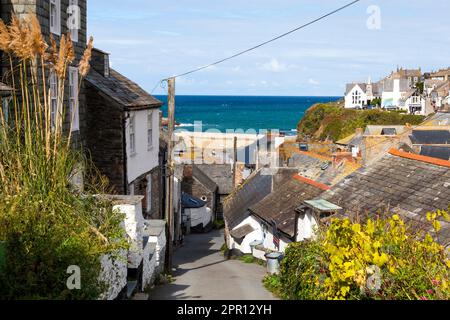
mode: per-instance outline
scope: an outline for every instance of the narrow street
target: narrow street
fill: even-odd
[[[156,287],[150,295],[150,300],[265,300],[275,300],[274,296],[263,287],[262,280],[266,273],[264,267],[254,264],[246,264],[240,261],[227,260],[222,256],[220,249],[224,242],[223,231],[215,230],[206,234],[196,234],[188,236],[185,240],[185,244],[174,253],[174,283]]]

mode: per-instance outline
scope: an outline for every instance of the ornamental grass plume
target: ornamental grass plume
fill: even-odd
[[[30,28],[29,41],[32,47],[34,55],[44,56],[45,53],[48,47],[48,45],[44,39],[44,38],[41,31],[41,27],[36,15],[29,13],[27,17],[28,22],[30,26]]]
[[[91,36],[88,42],[87,47],[80,62],[78,67],[80,75],[83,77],[86,77],[90,70],[90,61],[92,56],[93,42],[93,37]]]
[[[96,299],[104,288],[99,281],[100,265],[100,256],[113,254],[122,248],[127,248],[122,226],[123,215],[112,210],[112,203],[95,195],[105,193],[105,187],[96,182],[95,177],[85,183],[86,189],[79,191],[73,186],[72,179],[80,167],[92,174],[97,172],[81,152],[72,149],[70,141],[71,133],[63,131],[63,122],[70,117],[66,117],[67,106],[64,91],[67,84],[66,75],[68,68],[75,59],[74,49],[70,36],[62,36],[59,46],[51,36],[49,47],[43,38],[38,19],[33,13],[21,20],[14,15],[9,26],[0,20],[0,49],[8,53],[11,71],[4,76],[4,81],[13,88],[11,105],[0,107],[0,244],[6,251],[5,263],[0,264],[0,299]],[[83,285],[81,290],[67,290],[67,266],[78,265],[83,273]],[[48,88],[48,81],[51,71],[57,76],[57,88]],[[50,97],[57,99],[56,111]],[[91,42],[87,50],[93,46]]]
[[[10,33],[9,32],[8,28],[5,23],[1,20],[0,21],[0,50],[7,53],[10,51],[9,45],[11,41]]]

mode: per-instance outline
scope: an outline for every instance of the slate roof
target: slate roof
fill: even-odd
[[[355,86],[359,86],[363,91],[364,92],[366,92],[366,87],[368,86],[364,83],[350,83],[346,85],[346,90],[345,95],[347,95]]]
[[[202,185],[210,191],[214,193],[218,190],[218,185],[206,174],[198,167],[194,164],[192,168],[192,173],[193,177],[199,181]]]
[[[445,160],[450,160],[450,146],[448,147],[434,146],[423,146],[420,153],[421,155],[440,159]]]
[[[413,144],[422,145],[441,145],[450,144],[450,130],[413,130],[412,134],[410,138]]]
[[[379,213],[383,214],[387,212],[399,214],[413,226],[430,229],[429,223],[424,223],[426,213],[449,208],[450,201],[450,162],[423,156],[415,155],[395,150],[391,150],[389,154],[371,166],[360,169],[319,197],[343,208],[343,215],[352,217],[359,216],[363,218]],[[442,221],[442,235],[445,242],[450,241],[450,224]]]
[[[356,169],[350,167],[345,163],[333,167],[331,158],[328,159],[323,157],[319,158],[311,153],[305,152],[296,152],[289,160],[289,167],[298,169],[298,175],[300,175],[327,185],[332,185]]]
[[[364,135],[383,135],[383,130],[385,133],[384,135],[388,135],[386,132],[390,133],[397,132],[393,135],[397,135],[402,134],[406,131],[407,127],[403,125],[368,125],[365,130]]]
[[[135,109],[158,108],[164,104],[155,98],[135,83],[118,72],[110,68],[110,76],[105,77],[95,70],[92,67],[85,80],[96,88],[105,95],[113,100],[120,105],[130,109]]]
[[[261,201],[250,207],[251,214],[255,215],[270,224],[274,221],[276,222],[278,230],[292,238],[295,238],[296,228],[296,216],[297,218],[296,208],[304,201],[318,196],[330,187],[326,186],[300,176],[296,175],[287,180]]]
[[[191,209],[196,208],[201,208],[207,205],[207,202],[204,201],[193,196],[183,192],[182,195],[181,199],[182,207],[185,208]]]
[[[224,204],[224,217],[230,230],[234,229],[237,226],[249,216],[248,208],[262,199],[272,191],[272,176],[263,174],[261,169],[250,176],[241,188],[228,198],[226,200]]]
[[[231,164],[200,164],[196,166],[205,174],[217,185],[219,190],[219,194],[223,195],[227,195],[232,193],[234,187],[232,167]]]
[[[446,126],[450,125],[450,113],[447,113],[439,112],[429,118],[424,122],[423,126]]]

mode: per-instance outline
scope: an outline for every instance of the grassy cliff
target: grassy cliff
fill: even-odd
[[[335,141],[342,139],[355,132],[356,128],[366,128],[367,125],[404,125],[406,124],[417,125],[423,122],[424,116],[409,115],[398,112],[390,112],[378,110],[356,110],[344,109],[341,103],[335,102],[336,103],[319,104],[313,105],[307,112],[298,125],[298,139],[304,140],[309,138],[313,140],[324,140],[329,139]]]

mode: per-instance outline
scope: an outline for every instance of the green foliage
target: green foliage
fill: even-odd
[[[275,294],[276,296],[281,297],[281,286],[280,277],[276,275],[267,275],[263,280],[263,284],[266,289],[271,292]]]
[[[424,120],[424,116],[411,115],[403,114],[399,112],[391,112],[379,110],[357,110],[345,109],[333,102],[328,104],[317,104],[310,108],[298,125],[298,132],[300,141],[311,137],[314,140],[323,140],[330,139],[333,141],[337,141],[346,137],[354,133],[357,128],[365,128],[369,125],[404,125],[408,123],[412,125],[418,125]]]
[[[127,246],[122,226],[123,214],[112,210],[112,203],[95,195],[105,193],[105,187],[101,179],[95,176],[95,170],[82,155],[71,148],[71,133],[64,134],[63,125],[67,108],[64,104],[64,90],[67,79],[66,72],[74,57],[73,48],[62,36],[60,46],[64,49],[49,55],[46,51],[47,46],[41,35],[37,18],[33,15],[28,15],[31,20],[14,18],[14,32],[7,34],[9,29],[2,25],[2,38],[13,41],[5,46],[11,64],[11,72],[7,81],[14,89],[8,119],[0,107],[0,240],[4,245],[4,263],[0,270],[0,299],[97,299],[106,285],[99,281],[100,269],[100,257],[105,254],[112,254]],[[44,84],[51,66],[56,70],[58,81],[57,111],[52,119],[51,107]],[[79,266],[81,271],[81,290],[68,290],[66,283],[70,275],[66,270],[71,266]],[[81,167],[92,174],[85,180],[87,188],[82,193],[72,183],[73,176]],[[47,58],[56,56],[58,61],[57,68]]]
[[[353,223],[346,219],[334,219],[327,231],[319,234],[316,240],[307,242],[290,244],[281,266],[281,273],[279,277],[279,285],[274,279],[270,280],[282,298],[297,300],[338,299],[415,300],[450,299],[450,289],[448,281],[450,274],[449,251],[434,241],[430,234],[422,235],[409,229],[398,215],[394,215],[391,219],[368,220],[366,224]],[[446,210],[426,215],[438,237],[441,226],[439,220],[449,218]]]
[[[225,223],[223,219],[218,219],[214,221],[214,228],[219,230],[224,228],[225,227]]]
[[[254,263],[258,260],[252,255],[248,254],[247,255],[243,255],[239,257],[239,260],[245,263],[250,264]]]

